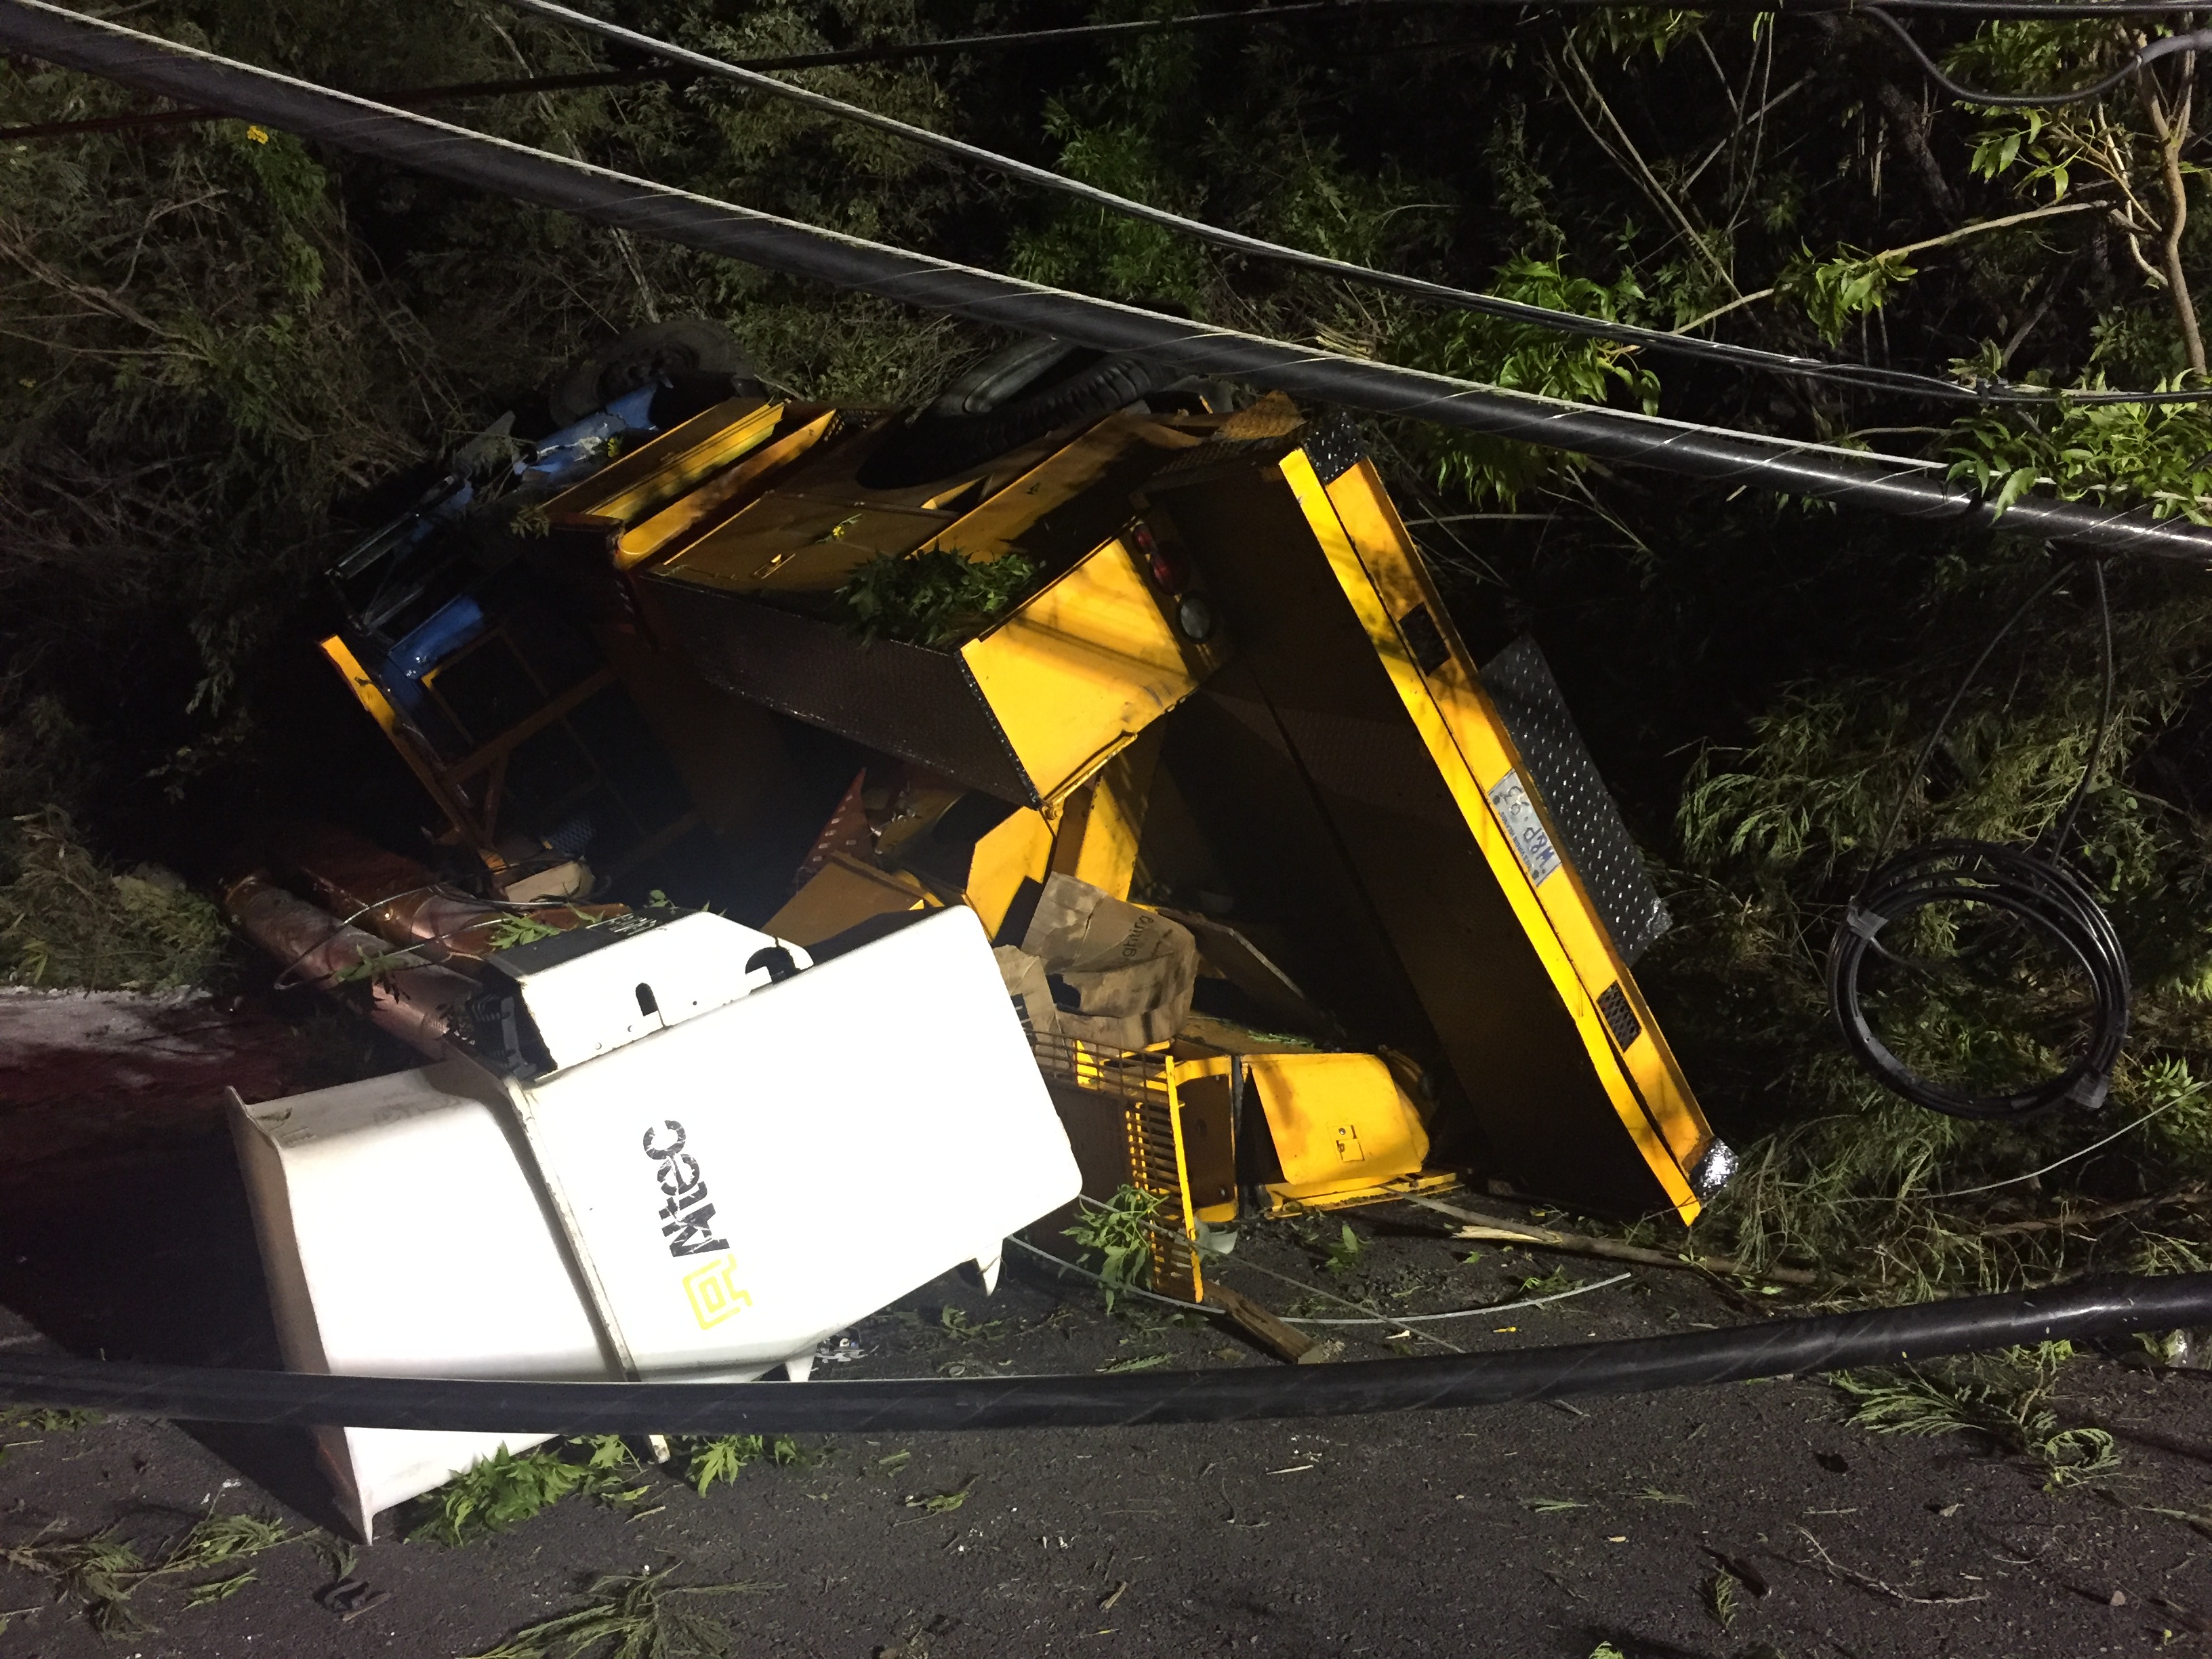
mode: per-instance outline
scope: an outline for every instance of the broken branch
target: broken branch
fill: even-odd
[[[1647,1265],[1705,1272],[1723,1276],[1765,1279],[1806,1287],[1817,1287],[1826,1281],[1819,1272],[1777,1267],[1760,1269],[1724,1255],[1696,1256],[1662,1251],[1616,1241],[1565,1232],[1480,1214],[1436,1200],[1417,1196],[1406,1200],[1467,1223],[1453,1236],[1459,1238],[1495,1240]]]

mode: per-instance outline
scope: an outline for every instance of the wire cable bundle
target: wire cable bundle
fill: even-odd
[[[2126,1033],[2132,988],[2123,948],[2111,921],[2081,879],[2061,864],[2033,853],[1971,840],[1937,840],[1914,847],[1875,871],[1850,905],[1829,954],[1828,981],[1831,1000],[1847,1044],[1861,1064],[1888,1089],[1918,1105],[1961,1118],[2012,1121],[2064,1102],[2092,1109],[2103,1104]],[[1967,902],[2009,915],[2052,940],[2091,982],[2094,1010],[2088,1041],[2075,1061],[2057,1076],[2032,1086],[1992,1094],[1972,1094],[1931,1080],[1911,1069],[1874,1033],[1862,1005],[1860,975],[1869,951],[1905,962],[1881,945],[1880,935],[1889,924],[1930,905]]]
[[[1855,896],[1831,946],[1827,967],[1828,996],[1846,1045],[1863,1067],[1890,1091],[1923,1107],[1970,1120],[2017,1120],[2066,1101],[2091,1110],[2103,1105],[2126,1034],[2131,999],[2131,978],[2118,933],[2086,883],[2062,861],[2113,722],[2116,665],[2109,597],[2102,562],[2091,563],[2101,627],[2104,679],[2099,722],[2079,781],[2050,827],[2027,849],[1959,837],[1923,842],[1888,861],[1882,860],[1911,796],[1964,697],[2003,638],[2064,579],[2064,570],[2046,579],[1994,634],[1949,699],[1922,750],[1882,838],[1875,866]],[[1912,1070],[1875,1033],[1865,1012],[1859,979],[1869,952],[1903,966],[1928,966],[1883,947],[1879,937],[1886,927],[1917,910],[1949,902],[1973,904],[2008,915],[2053,941],[2088,981],[2094,1010],[2087,1041],[2071,1066],[2039,1085],[1995,1094],[1972,1094],[1939,1084]]]

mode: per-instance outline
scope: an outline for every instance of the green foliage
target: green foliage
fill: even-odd
[[[939,1516],[954,1512],[964,1505],[974,1486],[974,1477],[959,1487],[945,1492],[911,1497],[906,1500],[906,1507],[921,1510],[928,1516]]]
[[[1347,1223],[1343,1223],[1339,1237],[1329,1243],[1324,1265],[1326,1271],[1340,1275],[1356,1271],[1364,1253],[1365,1244]]]
[[[501,915],[490,925],[486,936],[488,946],[493,951],[503,951],[516,945],[556,936],[564,930],[526,914]]]
[[[1097,1368],[1102,1373],[1121,1373],[1148,1370],[1163,1367],[1171,1363],[1172,1356],[1162,1352],[1118,1357],[1107,1362]]]
[[[0,1435],[23,1433],[43,1434],[73,1431],[100,1421],[99,1413],[86,1408],[61,1408],[21,1406],[0,1406]]]
[[[1408,330],[1396,355],[1414,366],[1536,395],[1597,404],[1608,403],[1618,391],[1646,411],[1656,410],[1659,380],[1630,347],[1469,313],[1441,313],[1424,319]],[[1484,434],[1437,429],[1420,433],[1415,441],[1437,483],[1477,502],[1513,506],[1523,493],[1580,464],[1572,457]],[[1638,320],[1645,295],[1633,275],[1623,274],[1610,286],[1568,272],[1560,262],[1522,255],[1498,268],[1488,290],[1501,297],[1606,320]]]
[[[1516,1285],[1517,1294],[1529,1298],[1554,1295],[1576,1288],[1581,1282],[1566,1269],[1559,1268],[1548,1274],[1525,1276]]]
[[[844,625],[863,640],[885,638],[936,647],[951,644],[995,621],[1013,605],[1036,575],[1036,564],[1017,553],[987,561],[971,561],[954,550],[932,549],[907,556],[884,555],[857,568],[836,592],[836,605]]]
[[[975,1322],[963,1310],[947,1304],[940,1309],[939,1324],[944,1331],[958,1340],[971,1341],[996,1341],[1004,1339],[1010,1332],[1012,1322],[1005,1319]]]
[[[759,1582],[689,1586],[669,1583],[674,1567],[598,1578],[587,1588],[584,1606],[525,1628],[474,1659],[714,1659],[730,1651],[730,1634],[720,1620],[690,1610],[682,1598],[769,1592],[782,1586]]]
[[[1569,34],[1578,45],[1593,49],[1601,47],[1624,61],[1645,53],[1662,60],[1672,48],[1698,33],[1705,20],[1701,12],[1650,6],[1626,6],[1602,9],[1578,21]]]
[[[1737,1581],[1733,1573],[1723,1568],[1717,1571],[1707,1580],[1705,1589],[1707,1607],[1717,1624],[1725,1632],[1741,1608],[1736,1594]]]
[[[1802,246],[1776,280],[1776,293],[1797,303],[1831,346],[1838,343],[1852,319],[1880,309],[1897,287],[1917,273],[1896,253],[1871,254],[1848,247],[1829,259],[1820,260]]]
[[[1190,240],[1164,228],[1060,198],[1041,228],[1016,236],[1010,265],[1015,275],[1047,285],[1075,288],[1111,298],[1150,302],[1170,301],[1194,309],[1202,307],[1209,277],[1205,255]],[[1167,180],[1151,128],[1120,123],[1085,124],[1056,100],[1045,109],[1044,129],[1060,145],[1059,171],[1137,201],[1183,210]]]
[[[215,975],[228,950],[228,933],[214,906],[165,871],[146,868],[128,874],[111,872],[77,840],[69,818],[54,808],[0,827],[0,868],[13,874],[0,888],[0,982],[71,988],[164,991],[208,983]]]
[[[570,1461],[559,1448],[539,1449],[517,1455],[502,1447],[416,1502],[418,1518],[407,1534],[412,1540],[429,1540],[453,1548],[507,1529],[538,1515],[574,1492],[593,1486],[596,1475],[589,1464]]]
[[[2212,524],[2212,414],[2202,403],[2094,404],[2061,400],[2054,407],[1985,410],[1957,422],[1950,436],[1951,477],[1971,479],[2001,512],[2031,489],[2118,507],[2146,502],[2154,518],[2182,517],[2198,524]],[[2081,389],[2102,389],[2105,379],[2100,373]]]
[[[1107,1203],[1085,1200],[1073,1224],[1064,1235],[1085,1250],[1097,1252],[1101,1259],[1096,1273],[1104,1282],[1107,1309],[1113,1310],[1118,1296],[1129,1289],[1148,1287],[1152,1281],[1153,1238],[1165,1209],[1165,1201],[1160,1195],[1124,1184]]]
[[[2073,1357],[2070,1344],[2045,1342],[2034,1349],[2012,1348],[1998,1356],[1875,1373],[1836,1373],[1830,1380],[1853,1406],[1847,1420],[1874,1433],[1926,1436],[1966,1432],[1980,1436],[2007,1453],[2033,1456],[2045,1466],[2047,1491],[2110,1474],[2120,1466],[2113,1437],[2100,1428],[2064,1425],[2051,1404],[2062,1368]]]
[[[198,1522],[149,1564],[135,1545],[118,1537],[113,1528],[76,1540],[54,1536],[52,1530],[21,1545],[0,1546],[0,1564],[49,1580],[57,1599],[71,1603],[91,1627],[104,1635],[125,1636],[150,1628],[132,1600],[141,1591],[162,1581],[240,1562],[309,1537],[265,1516],[210,1515]],[[254,1581],[255,1574],[249,1570],[185,1586],[186,1607],[192,1610],[226,1598]]]
[[[759,1435],[729,1435],[689,1439],[685,1443],[685,1477],[703,1497],[716,1481],[734,1483],[744,1469],[763,1460],[778,1468],[805,1462],[805,1454],[796,1440],[781,1436],[770,1439]]]

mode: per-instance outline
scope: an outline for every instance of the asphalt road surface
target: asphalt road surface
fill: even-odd
[[[1838,1390],[1816,1377],[1562,1405],[1221,1426],[803,1440],[799,1462],[756,1464],[702,1497],[682,1482],[680,1463],[644,1468],[628,1507],[575,1495],[505,1532],[457,1547],[409,1538],[403,1512],[348,1562],[302,1436],[111,1419],[70,1429],[1,1428],[0,1553],[108,1532],[151,1560],[210,1511],[273,1517],[300,1535],[246,1562],[252,1579],[201,1607],[191,1586],[239,1572],[236,1563],[141,1581],[127,1603],[141,1628],[102,1634],[51,1574],[0,1564],[0,1656],[17,1657],[474,1656],[586,1601],[594,1579],[667,1568],[669,1585],[741,1587],[680,1601],[719,1624],[733,1655],[958,1659],[963,1656],[1470,1656],[1474,1659],[1665,1659],[2081,1656],[2212,1646],[2211,1376],[2086,1356],[2064,1369],[2052,1409],[2116,1433],[2120,1466],[2100,1480],[2047,1491],[2045,1467],[1971,1436],[1876,1437],[1849,1424]],[[129,1158],[76,1161],[0,1187],[0,1346],[51,1342],[81,1354],[235,1365],[275,1363],[258,1269],[227,1141],[212,1134]],[[931,1284],[854,1332],[864,1358],[818,1374],[888,1376],[1274,1363],[1218,1328],[1153,1311],[1109,1316],[1087,1287],[1016,1267],[993,1298],[954,1279]],[[1440,1218],[1397,1206],[1352,1216],[1365,1248],[1347,1271],[1327,1266],[1337,1224],[1247,1230],[1224,1278],[1281,1312],[1320,1306],[1323,1291],[1399,1312],[1489,1304],[1563,1269],[1570,1284],[1617,1270],[1564,1256],[1453,1243]],[[1677,1272],[1638,1268],[1629,1280],[1550,1308],[1432,1327],[1468,1347],[1641,1334],[1787,1312]],[[1355,1331],[1354,1356],[1389,1351],[1387,1328]]]

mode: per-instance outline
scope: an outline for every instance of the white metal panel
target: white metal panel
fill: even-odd
[[[238,1109],[234,1120],[285,1361],[292,1369],[338,1374],[601,1380],[615,1374],[540,1195],[518,1161],[495,1084],[471,1066],[451,1063]],[[418,1495],[504,1445],[519,1452],[545,1436],[331,1429],[319,1437],[343,1502],[366,1537],[377,1511]]]
[[[969,1259],[994,1272],[1002,1237],[1073,1199],[1080,1177],[975,916],[955,907],[877,942],[520,1089],[461,1060],[238,1109],[234,1125],[288,1364],[347,1374],[592,1379],[619,1375],[610,1346],[642,1375],[740,1380],[787,1362],[800,1376],[819,1340]],[[365,1538],[375,1512],[425,1492],[503,1445],[518,1451],[546,1437],[332,1429],[321,1437],[335,1482]],[[568,1206],[602,1293],[596,1298],[571,1270],[553,1194]],[[528,1124],[543,1192],[501,1097],[503,1085]],[[659,929],[596,952],[619,959]]]
[[[514,1091],[538,1158],[632,1367],[652,1375],[781,1359],[967,1260],[994,1270],[1003,1237],[1075,1198],[1081,1177],[975,915],[955,906],[715,1011]]]
[[[748,969],[746,964],[761,951],[782,947],[802,969],[811,960],[803,950],[716,914],[697,911],[658,925],[625,929],[626,918],[542,942],[552,955],[575,951],[551,965],[516,975],[520,992],[556,1067],[565,1067],[605,1054],[643,1036],[720,1007],[771,981],[768,968]],[[532,947],[525,946],[494,964],[503,968],[527,959]]]

